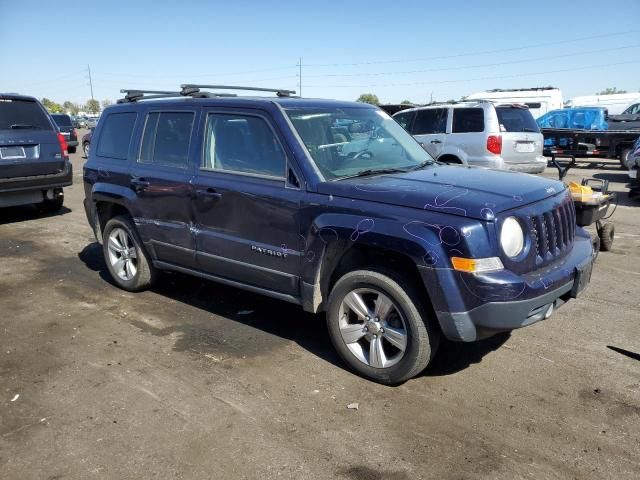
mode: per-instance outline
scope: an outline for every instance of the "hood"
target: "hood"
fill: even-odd
[[[403,173],[379,175],[325,182],[318,185],[318,192],[324,194],[422,209],[485,220],[493,220],[496,214],[548,198],[563,192],[566,188],[563,183],[534,175],[464,166],[451,166],[438,165],[424,169]]]

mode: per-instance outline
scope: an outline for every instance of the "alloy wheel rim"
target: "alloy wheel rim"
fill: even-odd
[[[120,279],[127,281],[131,280],[136,276],[138,268],[137,253],[135,246],[131,237],[125,229],[121,228],[114,228],[109,235],[107,242],[107,246],[109,261],[113,270]]]
[[[339,329],[343,340],[350,351],[359,361],[373,368],[388,368],[396,364],[404,357],[408,344],[408,331],[406,322],[400,309],[386,294],[371,288],[360,288],[351,291],[342,300],[339,311]]]

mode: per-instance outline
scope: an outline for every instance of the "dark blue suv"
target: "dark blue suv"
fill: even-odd
[[[222,87],[184,85],[180,92],[127,91],[127,97],[103,112],[84,171],[86,215],[102,247],[109,271],[118,285],[131,292],[151,286],[160,269],[183,272],[298,304],[310,312],[325,312],[332,343],[352,369],[381,383],[396,384],[422,372],[435,354],[440,336],[466,342],[531,324],[549,317],[557,307],[579,294],[590,280],[594,253],[589,234],[576,226],[574,205],[563,183],[525,174],[439,164],[398,124],[378,108],[360,103],[296,98],[283,90],[270,97],[243,97],[203,91]]]

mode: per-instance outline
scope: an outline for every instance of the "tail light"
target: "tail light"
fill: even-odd
[[[63,157],[67,157],[68,155],[68,148],[67,143],[63,135],[59,132],[58,131],[57,137],[58,135],[58,139]]]
[[[487,142],[486,146],[488,151],[494,154],[501,154],[502,146],[502,136],[498,135],[491,135],[487,137]]]

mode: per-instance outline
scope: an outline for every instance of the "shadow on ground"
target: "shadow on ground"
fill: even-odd
[[[26,206],[0,208],[0,225],[20,222],[65,215],[71,212],[70,208],[62,207],[58,212],[50,213],[44,213],[35,205],[24,205]]]
[[[192,276],[175,273],[164,273],[153,288],[155,293],[241,325],[252,327],[270,335],[294,342],[304,349],[328,362],[341,368],[346,368],[332,347],[326,327],[324,314],[312,314],[304,312],[299,306]],[[506,333],[473,343],[463,343],[442,341],[437,355],[422,376],[441,376],[455,374],[471,365],[479,363],[488,354],[496,350],[509,339],[510,334]],[[176,332],[183,333],[185,338],[177,341],[174,350],[179,351],[194,350],[193,339],[198,343],[197,347],[202,350],[208,341],[214,342],[216,347],[220,346],[219,336],[188,322],[161,329],[155,329],[142,325],[136,326],[155,335],[164,336]],[[113,285],[102,255],[102,249],[99,244],[93,243],[84,248],[78,255],[81,261],[90,269],[99,273],[102,279]],[[247,339],[249,351],[262,342],[269,343],[267,339]]]

